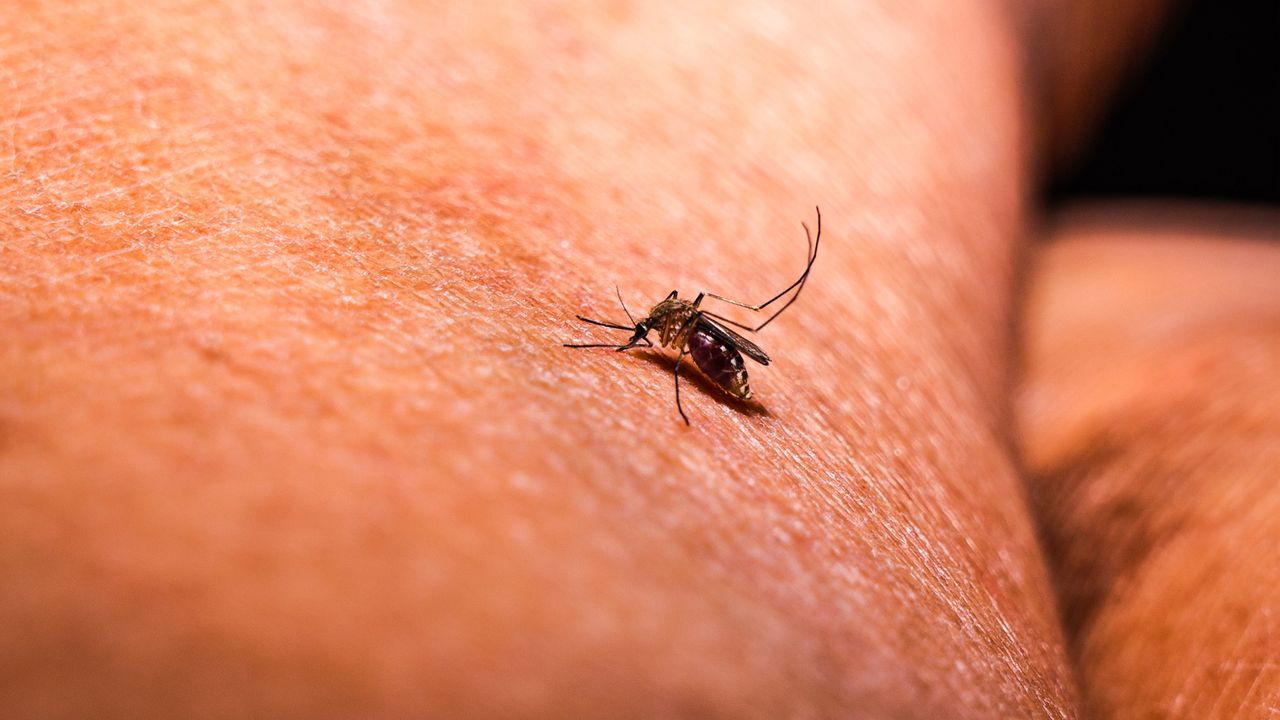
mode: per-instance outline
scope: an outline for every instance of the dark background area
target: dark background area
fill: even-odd
[[[1280,0],[1193,0],[1175,13],[1154,53],[1136,73],[1111,108],[1092,143],[1074,168],[1058,180],[1050,195],[1050,201],[1079,196],[1148,196],[1196,198],[1280,204],[1280,144],[1276,141],[1280,124],[1276,97],[1280,94]]]

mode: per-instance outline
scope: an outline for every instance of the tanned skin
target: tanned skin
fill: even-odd
[[[1123,50],[1152,28],[1132,14],[1104,39],[1078,31],[1073,3],[655,3],[181,2],[165,7],[103,0],[0,5],[0,714],[7,718],[687,717],[1078,718],[1085,707],[1172,707],[1157,665],[1117,661],[1128,626],[1116,623],[1107,642],[1077,638],[1079,610],[1050,569],[1105,575],[1108,567],[1074,565],[1050,497],[1021,480],[1010,413],[1020,286],[1054,277],[1051,263],[1020,280],[1025,247],[1038,225],[1034,192],[1059,147],[1084,137],[1080,87],[1102,88],[1120,66],[1072,62],[1086,48]],[[799,272],[798,225],[817,204],[824,214],[823,250],[801,300],[758,338],[775,362],[752,377],[756,404],[735,404],[688,372],[686,427],[673,408],[671,356],[564,350],[585,334],[574,313],[614,317],[613,282],[640,308],[676,289],[761,301]],[[1097,667],[1119,688],[1151,678],[1136,700],[1099,700]],[[1042,441],[1031,408],[1020,452],[1040,478]],[[1209,583],[1210,601],[1260,607],[1244,585]],[[1191,656],[1216,643],[1195,636],[1166,650]],[[1058,382],[1029,364],[1023,387]],[[1201,673],[1197,693],[1224,687],[1221,676]],[[1033,312],[1027,337],[1057,320]]]

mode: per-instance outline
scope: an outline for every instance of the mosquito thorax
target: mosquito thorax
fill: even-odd
[[[671,296],[655,305],[648,314],[652,325],[661,325],[668,318],[676,313],[681,313],[691,307],[691,304],[687,301],[674,298],[674,292]]]
[[[689,302],[684,300],[676,299],[673,294],[666,299],[654,306],[649,315],[648,319],[650,327],[659,333],[659,343],[664,346],[678,348],[683,345],[685,338],[692,327],[690,320],[699,311]]]

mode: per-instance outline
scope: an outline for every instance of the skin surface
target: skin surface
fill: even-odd
[[[1038,120],[1070,60],[1038,49],[1058,8],[1004,3],[689,4],[185,2],[154,9],[106,1],[0,5],[0,402],[0,717],[73,717],[1079,717],[1073,670],[1007,432],[1015,279],[1036,169],[1051,143]],[[687,372],[688,429],[675,413],[669,354],[563,350],[560,343],[618,337],[572,320],[575,312],[618,320],[613,282],[637,311],[677,289],[762,301],[797,275],[814,204],[824,209],[824,247],[804,297],[757,339],[775,362],[751,369],[756,403],[738,404]]]
[[[1046,575],[1000,429],[1012,271],[1027,178],[1018,39],[1002,7],[891,3],[800,9],[756,2],[657,8],[647,4],[371,5],[192,3],[158,13],[106,2],[4,9],[10,174],[4,193],[3,493],[4,663],[6,715],[134,717],[151,712],[222,718],[250,710],[266,716],[617,716],[814,717],[858,711],[867,717],[1072,717],[1075,703]],[[803,301],[760,338],[777,361],[751,378],[761,404],[741,407],[695,381],[686,389],[692,429],[676,417],[667,357],[563,350],[560,342],[605,335],[573,320],[573,312],[615,316],[614,281],[641,307],[680,287],[761,300],[792,279],[805,261],[802,231],[816,203],[825,210],[825,247]]]
[[[1280,574],[1272,549],[1280,546],[1280,243],[1280,214],[1241,209],[1122,205],[1078,208],[1055,223],[1052,243],[1038,254],[1026,307],[1023,374],[1018,416],[1033,505],[1041,522],[1060,591],[1064,618],[1093,717],[1264,718],[1280,710]]]

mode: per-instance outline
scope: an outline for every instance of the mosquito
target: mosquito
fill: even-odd
[[[760,332],[789,307],[800,295],[815,262],[821,237],[821,213],[817,207],[817,230],[812,236],[806,223],[802,223],[809,245],[805,270],[792,284],[765,302],[754,306],[712,293],[700,292],[692,302],[679,298],[675,289],[652,308],[646,316],[637,322],[627,308],[617,287],[615,291],[631,325],[596,320],[576,315],[577,319],[590,324],[634,333],[626,343],[564,344],[568,348],[612,348],[618,351],[654,346],[648,335],[657,331],[659,345],[679,351],[674,366],[676,406],[681,417],[688,426],[689,420],[682,407],[680,396],[680,373],[685,355],[689,355],[702,373],[729,395],[744,400],[753,397],[742,355],[762,365],[768,365],[771,359],[760,347],[728,327],[732,326],[750,332]],[[776,312],[754,327],[701,308],[704,299],[712,299],[759,313],[792,292],[796,291]]]

